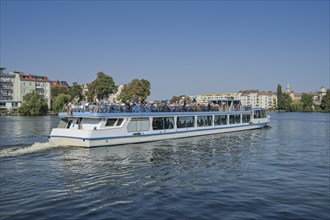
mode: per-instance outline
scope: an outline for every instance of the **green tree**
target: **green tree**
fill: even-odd
[[[72,100],[72,97],[69,95],[64,94],[60,94],[56,97],[55,97],[52,103],[52,109],[56,114],[62,111],[64,107],[64,105]]]
[[[307,111],[308,112],[313,111],[313,96],[309,94],[305,93],[303,93],[301,97],[300,103],[301,102],[303,107],[303,111]]]
[[[173,96],[171,100],[170,99],[170,103],[182,102],[180,101],[185,100],[186,104],[191,104],[192,101],[190,97],[185,95],[180,95],[182,96]]]
[[[278,110],[285,110],[285,101],[283,96],[282,87],[280,84],[278,84],[277,89],[277,104]]]
[[[282,106],[280,110],[284,110],[288,112],[292,111],[291,104],[292,106],[292,99],[288,94],[284,93],[282,95],[283,100],[282,98]]]
[[[68,94],[69,92],[68,88],[60,86],[56,86],[58,87],[55,87],[51,89],[51,93],[52,97],[55,97],[59,95],[60,94]]]
[[[97,78],[94,81],[87,85],[88,87],[88,94],[87,92],[88,101],[93,101],[94,97],[96,97],[100,100],[107,99],[109,96],[117,91],[117,87],[114,82],[112,77],[110,75],[106,75],[106,74],[102,72],[98,72],[97,74]]]
[[[38,93],[30,93],[23,96],[23,103],[21,107],[19,108],[19,112],[25,115],[39,115],[46,114],[48,110],[48,108],[47,101]]]
[[[76,82],[73,82],[72,86],[69,87],[69,94],[70,94],[72,98],[79,98],[77,99],[81,100],[83,99],[82,86]]]
[[[94,89],[92,84],[91,83],[87,83],[87,91],[85,92],[85,96],[87,100],[85,101],[89,102],[93,102],[94,97],[96,97],[96,94],[95,89]]]
[[[173,103],[180,102],[180,101],[182,97],[183,96],[173,96],[170,101],[170,103]]]
[[[303,106],[301,102],[299,101],[293,101],[290,108],[290,111],[295,112],[299,112],[303,111]]]
[[[118,98],[124,101],[130,100],[130,101],[134,98],[137,100],[146,100],[147,98],[150,94],[150,90],[151,86],[149,81],[148,80],[140,79],[142,80],[137,79],[133,79],[130,83],[124,85],[122,90]]]
[[[321,106],[320,106],[323,111],[330,112],[330,90],[328,89],[325,96],[322,98],[321,102]]]

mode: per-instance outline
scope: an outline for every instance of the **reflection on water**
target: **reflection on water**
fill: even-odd
[[[56,126],[59,120],[57,116],[0,116],[0,149],[3,148],[22,146],[22,145],[26,146],[31,145],[37,142],[47,142],[48,136],[52,128]]]
[[[259,142],[262,135],[252,132],[242,132],[240,135],[234,134],[213,135],[203,138],[199,137],[155,142],[149,143],[110,147],[88,148],[81,149],[81,148],[66,150],[63,154],[63,172],[68,180],[73,179],[67,186],[72,192],[79,191],[85,186],[78,183],[89,183],[88,179],[99,180],[93,183],[99,187],[110,185],[120,188],[131,186],[149,187],[153,190],[172,188],[180,189],[191,185],[193,189],[202,187],[205,190],[211,190],[212,186],[215,182],[232,180],[244,175],[242,168],[242,157],[252,157],[261,153],[262,149]],[[244,138],[244,144],[241,143]]]

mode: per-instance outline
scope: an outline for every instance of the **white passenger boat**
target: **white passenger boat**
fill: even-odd
[[[109,105],[92,105],[82,108],[81,107],[59,113],[60,122],[57,128],[53,128],[49,137],[50,141],[56,145],[89,147],[104,146],[155,141],[167,139],[182,138],[205,135],[254,129],[263,128],[271,121],[264,108],[251,108],[240,105],[240,100],[214,100],[210,106],[182,106],[180,107],[164,105],[160,107],[150,106],[131,106]]]

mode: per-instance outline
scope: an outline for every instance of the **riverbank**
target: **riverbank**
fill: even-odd
[[[46,114],[38,115],[28,115],[22,114],[17,111],[6,112],[4,111],[0,111],[0,116],[46,116],[48,115],[53,116],[58,114],[52,112],[52,111],[47,112]]]

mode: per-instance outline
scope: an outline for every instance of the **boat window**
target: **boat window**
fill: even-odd
[[[240,115],[230,115],[229,118],[229,124],[236,124],[240,123]]]
[[[111,119],[107,119],[106,127],[107,126],[114,126],[114,125],[117,120],[116,118],[109,118]]]
[[[174,117],[157,117],[153,118],[153,130],[158,130],[169,129],[173,129],[174,127]]]
[[[226,125],[227,123],[227,115],[215,115],[215,117],[214,121],[215,125]]]
[[[124,120],[123,118],[119,118],[117,122],[117,125],[115,126],[121,126]]]
[[[177,128],[183,128],[190,127],[194,127],[194,116],[181,116],[177,118]]]
[[[149,118],[132,118],[129,123],[127,127],[129,133],[130,132],[135,132],[148,131],[150,127],[150,125]]]
[[[212,126],[212,116],[198,116],[197,119],[197,126],[200,127],[208,126]]]
[[[236,124],[241,123],[241,115],[235,115],[235,122]]]
[[[234,115],[230,115],[229,118],[229,124],[234,124],[235,119],[234,121]]]
[[[66,128],[68,121],[65,117],[64,119],[61,119],[59,123],[58,128]]]
[[[265,110],[254,110],[254,114],[253,115],[255,119],[260,118],[267,118],[267,115]]]
[[[121,126],[124,120],[123,118],[117,118],[119,119],[115,118],[109,118],[109,120],[108,118],[105,126],[108,127],[115,126],[119,126],[117,127]]]
[[[260,113],[260,111],[259,110],[255,110],[254,113],[254,117],[255,119],[260,118],[261,118]]]
[[[164,124],[163,118],[153,118],[153,130],[162,130],[163,128],[163,122]]]
[[[243,114],[242,117],[242,123],[249,123],[251,118],[251,115],[249,114]]]

